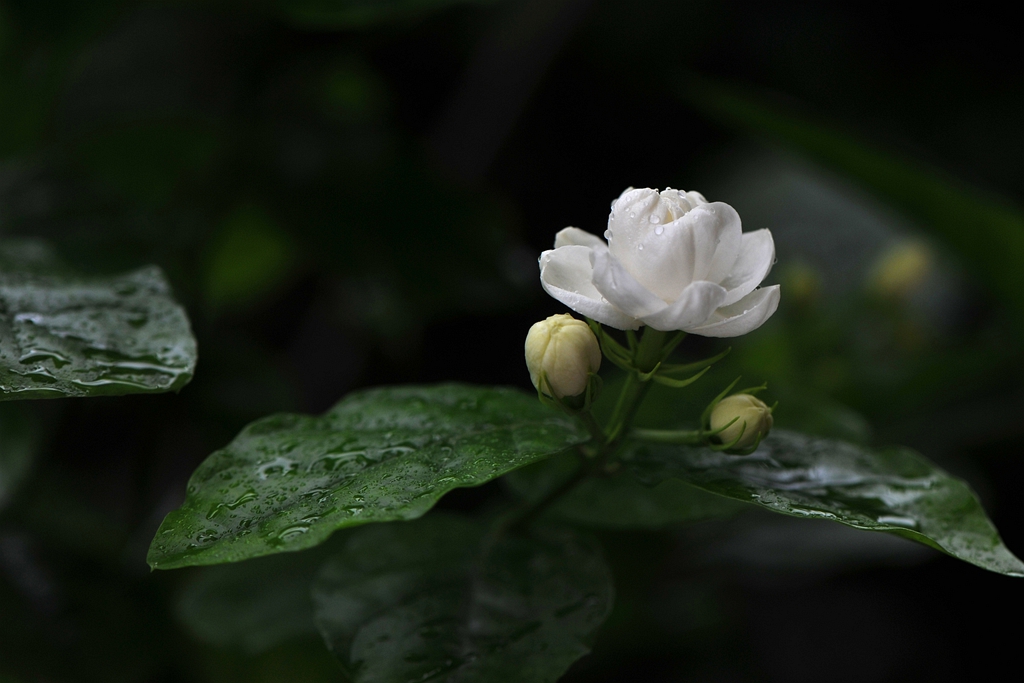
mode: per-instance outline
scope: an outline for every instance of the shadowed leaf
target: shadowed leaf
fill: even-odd
[[[564,529],[540,529],[530,537],[506,537],[496,540],[485,537],[483,526],[451,517],[434,515],[419,522],[372,527],[356,533],[342,552],[323,568],[313,591],[317,623],[328,644],[353,681],[455,681],[536,683],[556,681],[573,662],[589,652],[589,642],[610,611],[613,591],[610,572],[593,540]]]

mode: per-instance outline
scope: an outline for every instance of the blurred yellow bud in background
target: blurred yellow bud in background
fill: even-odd
[[[868,282],[868,289],[884,298],[906,300],[922,287],[933,270],[934,258],[930,248],[924,243],[917,241],[907,241],[892,246],[881,255],[871,272]]]

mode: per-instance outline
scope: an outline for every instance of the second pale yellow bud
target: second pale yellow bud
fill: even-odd
[[[588,374],[597,372],[600,366],[602,354],[597,339],[587,324],[567,314],[558,314],[532,325],[528,333],[525,344],[525,359],[534,386],[544,392],[557,398],[579,395],[587,389]]]
[[[751,448],[770,431],[773,425],[771,410],[766,404],[751,394],[737,394],[726,397],[715,406],[710,417],[711,430],[725,429],[716,436],[724,444],[733,444],[732,449],[741,450]]]

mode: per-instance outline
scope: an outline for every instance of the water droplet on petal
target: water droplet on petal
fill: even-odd
[[[636,213],[634,212],[630,212],[629,217],[631,219],[636,217]]]
[[[659,235],[663,234],[664,230],[664,226],[658,226],[655,230],[655,235]]]
[[[612,236],[612,232],[609,230],[604,231],[604,236],[606,240],[610,240]]]
[[[649,220],[652,224],[656,224],[660,223],[661,219],[656,215],[650,215]]]
[[[638,250],[642,250],[644,249],[644,245],[643,244],[639,244],[638,246]]]

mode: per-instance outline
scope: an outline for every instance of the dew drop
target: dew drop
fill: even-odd
[[[657,224],[661,222],[661,218],[656,215],[652,215],[649,219],[650,223],[655,224]]]
[[[636,216],[635,212],[630,212],[629,217],[630,218],[632,219],[636,217]]]
[[[642,250],[644,249],[644,245],[642,244],[638,244],[638,250]]]
[[[604,231],[604,236],[606,240],[610,240],[612,236],[612,232],[609,230]]]
[[[664,230],[664,226],[658,226],[655,230],[655,235],[659,235],[663,234]]]

